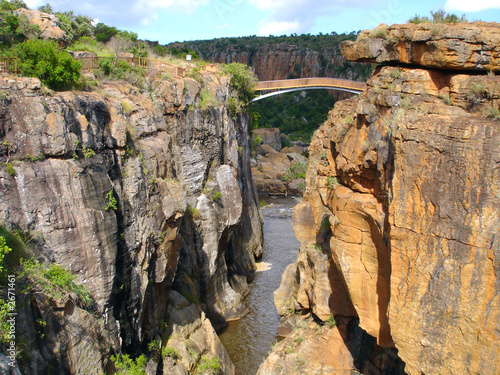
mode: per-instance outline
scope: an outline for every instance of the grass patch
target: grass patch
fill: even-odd
[[[143,354],[135,359],[130,358],[128,354],[118,354],[117,356],[113,355],[110,358],[114,365],[117,371],[116,374],[131,375],[147,375],[145,370],[147,363],[147,359]]]
[[[48,266],[40,263],[37,260],[30,259],[21,261],[22,270],[20,272],[20,276],[26,279],[29,283],[29,289],[34,292],[41,293],[51,298],[55,299],[63,297],[67,293],[73,293],[77,296],[78,302],[83,308],[89,308],[93,303],[90,293],[85,286],[76,282],[77,276],[72,274],[61,266],[57,264],[52,264]]]
[[[332,190],[336,189],[339,184],[339,183],[337,178],[332,176],[328,176],[327,179],[327,187]]]
[[[196,368],[195,374],[204,375],[216,375],[220,373],[221,369],[220,361],[218,357],[211,357],[204,355],[202,355],[198,364]]]
[[[369,38],[376,38],[387,39],[388,37],[387,27],[385,26],[378,26],[378,27],[371,31],[370,35],[369,33]]]
[[[200,93],[200,103],[199,105],[201,109],[206,110],[206,109],[215,107],[217,105],[217,101],[213,94],[208,90],[206,89],[202,89]]]
[[[294,164],[281,176],[282,181],[287,182],[289,182],[295,179],[301,179],[299,178],[305,179],[308,166],[308,163],[298,163],[298,162]]]

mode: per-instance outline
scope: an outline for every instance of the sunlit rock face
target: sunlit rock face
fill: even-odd
[[[376,69],[366,92],[359,96],[336,104],[327,121],[315,134],[309,150],[310,160],[303,203],[294,208],[294,229],[302,245],[297,261],[287,269],[275,297],[279,313],[286,316],[291,310],[309,311],[324,322],[330,314],[359,318],[359,326],[383,348],[395,348],[407,374],[497,374],[500,370],[499,348],[500,236],[499,193],[500,127],[499,117],[500,79],[493,75],[454,73],[447,69],[460,68],[455,61],[460,57],[463,61],[461,68],[470,68],[468,60],[457,55],[453,62],[438,46],[454,38],[468,44],[473,32],[476,42],[496,35],[497,24],[474,24],[439,25],[441,32],[422,41],[428,47],[433,39],[437,47],[419,60],[406,59],[396,43],[394,53],[385,55],[386,40],[367,37],[366,31],[356,43],[348,42],[343,48],[348,59],[367,60],[379,50],[380,62],[408,62],[419,66],[383,66]],[[417,32],[426,26],[398,25],[387,28],[389,37],[399,35],[407,41],[406,51],[417,53]],[[478,43],[476,52],[492,58],[480,68],[489,71],[496,66],[496,45]],[[448,70],[427,70],[428,66]]]
[[[92,313],[82,310],[71,294],[56,303],[38,296],[26,302],[20,334],[26,340],[32,360],[22,366],[23,373],[41,373],[50,366],[57,373],[105,373],[109,367],[111,354],[122,351],[135,352],[155,339],[165,345],[172,331],[177,335],[172,343],[185,356],[179,359],[191,371],[203,355],[219,357],[224,373],[233,374],[233,366],[213,329],[245,314],[241,301],[255,269],[255,258],[262,255],[262,224],[256,192],[250,174],[247,117],[231,118],[224,104],[230,95],[228,80],[215,75],[204,75],[204,88],[220,103],[208,109],[199,108],[201,83],[189,78],[153,82],[150,93],[123,82],[102,83],[94,92],[61,92],[47,97],[40,93],[40,80],[27,78],[1,77],[0,86],[4,95],[0,103],[0,155],[2,162],[10,162],[15,173],[0,168],[0,222],[7,227],[31,232],[39,260],[61,265],[75,275],[90,291],[95,302]],[[41,341],[34,321],[44,319],[52,332]],[[182,329],[182,318],[169,318],[170,312],[189,311],[189,328]],[[200,340],[187,356],[187,349],[178,343],[191,338]],[[149,367],[163,363],[151,355]]]

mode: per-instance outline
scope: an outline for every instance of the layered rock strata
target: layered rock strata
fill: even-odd
[[[38,258],[48,263],[57,263],[73,273],[90,291],[95,303],[89,312],[80,308],[72,295],[55,302],[40,295],[26,298],[23,323],[17,327],[31,357],[23,363],[23,373],[42,373],[49,368],[58,373],[102,374],[111,368],[110,354],[123,351],[131,354],[146,353],[147,344],[155,340],[179,350],[181,357],[175,360],[151,356],[148,372],[183,373],[194,370],[203,356],[218,356],[224,373],[233,374],[233,366],[213,329],[245,313],[240,302],[247,291],[246,283],[254,276],[255,260],[262,252],[262,225],[257,196],[250,175],[247,118],[240,116],[233,121],[224,105],[230,94],[228,80],[214,75],[205,75],[202,85],[191,78],[153,82],[150,93],[121,82],[103,83],[94,92],[62,92],[47,97],[40,93],[40,83],[37,79],[1,77],[0,130],[2,163],[11,163],[12,169],[1,167],[0,172],[0,222],[10,229],[16,228],[31,234]],[[199,107],[201,87],[217,99],[217,105],[203,110]],[[41,318],[47,324],[42,333],[34,322]]]
[[[429,70],[423,62],[421,67],[379,67],[368,82],[368,89],[359,97],[337,103],[328,120],[316,133],[309,149],[310,157],[304,201],[294,209],[294,229],[302,245],[296,262],[287,268],[275,297],[279,314],[285,316],[292,310],[312,313],[318,321],[327,321],[333,315],[338,322],[348,316],[359,320],[359,327],[377,341],[376,348],[385,348],[387,358],[405,363],[394,373],[421,374],[497,374],[500,370],[499,352],[500,292],[500,217],[497,209],[500,203],[498,165],[500,161],[500,79],[493,75],[477,75],[445,70]],[[434,39],[444,40],[474,32],[478,41],[485,40],[496,25],[472,24],[439,26],[441,31]],[[371,51],[388,42],[384,39],[362,38],[356,48]],[[424,61],[438,61],[433,66],[450,68],[457,60],[448,64],[438,48]],[[423,29],[427,26],[397,25],[389,27],[390,35]],[[310,371],[329,371],[321,360],[311,356]],[[261,368],[261,374],[277,374],[271,357]],[[476,52],[485,56],[491,52],[488,43],[479,43]],[[324,339],[325,352],[336,345],[334,339]],[[482,65],[481,69],[493,69],[496,61],[493,54],[489,65]],[[399,62],[402,51],[383,62]],[[469,60],[464,58],[458,69],[470,69]],[[370,362],[383,373],[386,363]],[[421,38],[416,32],[408,43],[419,43]],[[353,363],[356,370],[367,373],[360,364]],[[347,53],[347,58],[365,58]],[[307,353],[306,349],[298,349],[297,353]],[[345,51],[353,46],[348,42]]]

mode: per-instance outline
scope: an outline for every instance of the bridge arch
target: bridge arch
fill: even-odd
[[[312,89],[330,89],[347,92],[355,94],[359,94],[367,88],[366,83],[362,82],[334,78],[316,77],[311,78],[306,78],[282,80],[266,81],[261,81],[257,83],[254,89],[256,91],[274,91],[266,94],[262,94],[251,101],[252,102],[267,98],[272,96],[295,91],[300,91]]]

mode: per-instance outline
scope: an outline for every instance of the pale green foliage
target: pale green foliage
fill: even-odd
[[[117,210],[117,201],[113,194],[113,190],[110,190],[106,195],[107,200],[107,204],[105,208],[106,212],[107,211],[110,209]]]
[[[2,236],[0,236],[0,276],[4,271],[3,261],[4,259],[6,254],[10,253],[12,250],[8,245],[7,247],[6,239]]]
[[[222,71],[226,74],[230,76],[231,97],[228,101],[228,108],[231,116],[235,118],[237,114],[247,107],[248,103],[254,98],[254,87],[257,81],[257,79],[246,65],[239,63],[232,63],[228,65],[222,65]]]
[[[27,279],[30,285],[30,289],[44,294],[51,298],[60,298],[66,293],[74,293],[78,298],[80,304],[84,307],[90,307],[93,301],[87,288],[83,285],[76,282],[77,277],[58,264],[52,264],[47,267],[36,260],[30,259],[21,261],[22,268],[20,272],[20,276]]]
[[[327,320],[323,323],[329,326],[331,328],[335,327],[337,323],[336,322],[334,315],[335,314],[331,314]]]
[[[377,38],[386,39],[388,38],[387,27],[385,26],[378,26],[378,27],[371,31],[370,35],[369,33],[369,38]]]
[[[208,90],[206,89],[202,89],[200,93],[200,108],[204,110],[206,109],[215,107],[217,105],[217,101],[213,94]]]
[[[305,178],[308,166],[308,163],[298,163],[298,162],[294,164],[282,175],[281,179],[286,182],[289,182],[295,179]]]
[[[180,354],[178,350],[172,347],[166,346],[162,348],[161,353],[162,353],[162,357],[169,357],[174,359],[178,359],[180,358]]]
[[[337,178],[332,176],[328,176],[327,179],[327,187],[332,190],[337,188],[338,184],[339,184]]]
[[[135,361],[127,354],[119,354],[116,356],[111,356],[111,360],[113,363],[117,371],[116,374],[127,375],[147,375],[145,369],[147,362],[147,358],[143,355],[139,356]]]
[[[468,22],[464,14],[460,17],[451,13],[447,13],[441,9],[435,12],[431,12],[431,18],[424,16],[420,16],[416,15],[407,21],[410,23],[419,24],[422,23],[457,23]]]
[[[203,355],[200,360],[200,361],[197,366],[196,370],[196,374],[211,375],[215,375],[219,374],[221,369],[219,357],[210,357]]]

